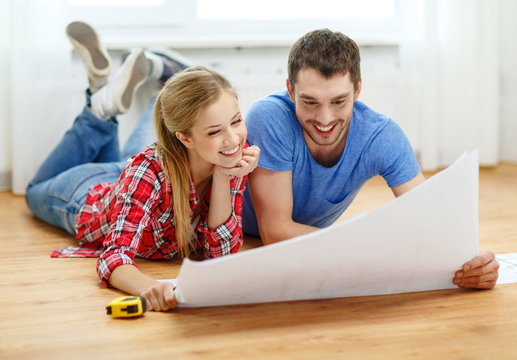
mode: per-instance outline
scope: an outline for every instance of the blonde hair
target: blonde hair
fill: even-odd
[[[229,91],[236,96],[236,92],[226,78],[217,72],[201,66],[194,66],[174,75],[166,82],[157,97],[154,109],[153,120],[157,135],[157,151],[160,156],[166,176],[171,183],[173,204],[175,233],[179,252],[182,257],[188,256],[191,242],[195,235],[191,225],[189,200],[190,188],[190,166],[187,149],[176,136],[176,131],[191,136],[191,129],[201,112],[219,98],[223,90]],[[199,206],[204,199],[200,199]]]

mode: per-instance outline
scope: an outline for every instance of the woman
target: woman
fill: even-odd
[[[91,88],[87,93],[87,105],[58,145],[45,161],[29,185],[26,194],[27,203],[36,216],[51,224],[65,229],[80,241],[79,246],[54,252],[53,256],[99,256],[97,271],[102,282],[128,293],[145,297],[150,310],[165,311],[176,306],[172,285],[166,282],[159,282],[144,274],[137,268],[133,260],[135,256],[151,259],[170,259],[177,255],[184,256],[194,253],[206,257],[216,257],[236,252],[242,244],[241,209],[246,177],[258,164],[259,148],[246,146],[247,131],[240,113],[235,93],[228,81],[218,73],[203,67],[188,68],[170,78],[158,94],[154,108],[153,119],[158,139],[124,163],[124,156],[120,157],[118,148],[116,114],[128,110],[134,92],[142,82],[138,73],[148,73],[147,63],[142,51],[135,51],[127,59],[115,78],[118,85],[107,82],[90,96]],[[141,142],[138,138],[147,132],[149,117],[144,114],[123,152],[140,147]],[[99,97],[107,87],[114,96]],[[96,72],[88,67],[90,81]]]

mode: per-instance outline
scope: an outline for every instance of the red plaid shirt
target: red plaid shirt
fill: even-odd
[[[103,283],[108,287],[108,279],[115,268],[124,264],[136,265],[132,259],[136,256],[148,259],[172,259],[178,252],[175,234],[171,185],[166,179],[164,171],[160,164],[155,146],[151,145],[129,160],[117,183],[105,183],[94,186],[89,192],[85,203],[76,217],[77,240],[80,240],[79,246],[74,246],[52,252],[52,257],[95,257],[100,256],[97,265],[97,271]],[[193,251],[203,254],[207,257],[217,257],[237,252],[243,242],[241,219],[243,196],[246,178],[230,177],[230,189],[232,201],[232,214],[225,223],[214,229],[208,227],[207,222],[210,194],[210,189],[203,200],[199,221],[196,227],[197,238],[192,245]],[[199,198],[192,179],[190,185],[190,204],[191,216]]]

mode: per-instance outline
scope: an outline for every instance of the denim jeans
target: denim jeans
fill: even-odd
[[[138,153],[146,146],[155,142],[151,119],[154,103],[154,98],[148,109],[141,117],[121,152],[119,146],[117,120],[113,117],[107,120],[100,119],[94,116],[88,108],[89,98],[87,93],[87,104],[82,111],[76,118],[72,126],[43,163],[29,184],[26,191],[26,202],[31,211],[40,219],[50,224],[63,229],[75,236],[75,218],[80,209],[84,204],[89,190],[95,185],[106,182],[116,182],[123,170],[127,159]]]

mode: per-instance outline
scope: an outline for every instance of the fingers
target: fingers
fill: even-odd
[[[470,270],[484,265],[495,259],[495,256],[493,252],[489,251],[481,251],[479,255],[473,259],[463,265],[462,269],[466,272]]]
[[[489,289],[493,288],[496,284],[498,276],[498,271],[484,274],[479,276],[465,277],[460,277],[456,276],[453,280],[453,283],[462,288],[472,288],[485,289]]]
[[[476,257],[463,265],[462,270],[457,271],[454,276],[453,283],[460,287],[465,288],[492,289],[496,284],[498,276],[499,264],[495,259],[495,255],[489,251],[483,251]]]
[[[257,167],[260,150],[257,146],[254,145],[242,150],[242,156],[238,163],[234,167],[230,168],[221,168],[219,169],[222,174],[229,175],[237,177],[242,177],[247,175],[253,171]]]
[[[253,146],[249,146],[248,148],[243,149],[243,156],[245,155],[249,155],[253,157],[258,159],[260,153],[260,149],[258,146],[254,145]]]
[[[168,291],[165,292],[164,296],[166,305],[167,305],[169,309],[173,309],[176,308],[177,304],[177,302],[175,298],[174,289],[172,286]]]
[[[141,296],[146,297],[147,305],[149,310],[158,311],[166,311],[170,309],[175,308],[177,304],[175,298],[172,284],[167,282],[160,282],[160,283],[150,288],[143,292]]]
[[[235,167],[231,168],[222,169],[221,172],[230,175],[237,177],[242,177],[249,174],[252,170],[253,171],[256,166],[252,166],[247,160],[243,159],[241,159],[237,165]]]

